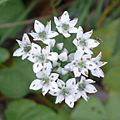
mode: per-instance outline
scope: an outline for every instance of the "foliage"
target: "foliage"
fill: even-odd
[[[30,16],[36,16],[28,14],[34,14],[30,11],[34,9],[37,10],[33,13],[41,12],[40,16],[47,11],[47,10],[42,13],[40,7],[38,3],[39,8],[35,7],[37,3],[36,1],[32,0],[29,5],[24,4],[25,0],[1,0],[0,3],[0,63],[0,107],[2,103],[5,104],[3,113],[6,120],[57,120],[55,119],[62,120],[120,120],[120,113],[119,115],[120,108],[120,73],[120,36],[119,38],[120,30],[120,19],[118,18],[120,14],[120,8],[117,4],[119,5],[118,0],[110,2],[108,5],[104,0],[100,0],[99,2],[95,2],[92,0],[74,0],[69,4],[69,0],[66,0],[66,2],[60,2],[63,0],[54,1],[56,0],[51,0],[53,5],[52,6],[52,10],[55,14],[65,7],[63,3],[69,7],[66,8],[73,17],[79,17],[79,22],[87,31],[94,27],[95,31],[93,37],[94,38],[98,39],[99,42],[101,42],[100,46],[95,50],[96,56],[98,53],[98,51],[102,51],[103,55],[103,60],[108,62],[107,66],[104,68],[105,74],[105,78],[100,83],[105,87],[101,87],[97,82],[98,90],[102,88],[105,92],[107,89],[107,94],[108,98],[103,102],[101,99],[101,97],[97,98],[94,96],[90,97],[88,103],[82,100],[78,101],[74,109],[71,109],[64,105],[65,104],[55,105],[53,104],[54,98],[49,96],[43,97],[38,97],[37,93],[33,95],[29,89],[29,85],[34,78],[31,63],[14,58],[12,58],[12,52],[14,47],[14,43],[12,46],[6,46],[9,44],[11,45],[11,38],[15,42],[14,38],[22,35],[19,33],[23,33],[25,25],[21,24],[21,20],[22,21],[28,18],[33,18]],[[67,43],[65,40],[65,46],[69,51],[73,51],[73,46],[68,38]],[[6,23],[16,23],[19,22],[19,25],[9,24],[6,25]],[[62,42],[64,41],[62,37],[58,39]],[[50,3],[45,9],[49,9]],[[98,91],[96,96],[100,96]],[[37,103],[33,102],[37,100]],[[41,5],[46,5],[45,3]],[[56,8],[60,7],[60,9]]]

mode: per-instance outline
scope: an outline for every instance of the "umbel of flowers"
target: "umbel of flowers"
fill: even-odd
[[[94,80],[88,78],[89,73],[90,73],[94,76],[99,77],[104,77],[104,74],[101,68],[102,66],[106,64],[106,62],[101,62],[101,51],[96,57],[92,58],[93,53],[92,49],[98,46],[99,42],[96,40],[91,38],[91,36],[93,32],[92,30],[88,32],[83,32],[83,30],[81,26],[77,27],[75,27],[77,23],[78,19],[76,18],[72,20],[71,20],[67,11],[65,11],[59,18],[55,17],[54,16],[54,21],[56,26],[57,32],[52,30],[51,27],[51,21],[48,22],[46,26],[45,26],[40,22],[36,20],[35,19],[34,28],[34,32],[29,33],[32,37],[33,38],[33,42],[31,42],[26,32],[23,36],[22,40],[17,40],[18,43],[20,47],[13,54],[13,56],[22,56],[22,60],[26,59],[32,62],[33,64],[33,71],[36,75],[36,79],[31,83],[30,88],[32,90],[41,90],[43,95],[49,94],[56,97],[56,99],[55,103],[61,103],[63,100],[69,107],[73,108],[74,107],[74,103],[82,97],[86,102],[88,99],[87,93],[96,93],[97,91],[93,84],[96,81],[92,81]],[[76,49],[73,53],[69,53],[69,52],[64,46],[64,42],[62,43],[63,42],[58,43],[56,38],[55,37],[61,34],[64,38],[65,42],[67,37],[68,39],[73,33],[75,37],[72,41],[73,44]],[[41,41],[44,46],[44,47],[38,44],[36,44],[36,41]],[[69,77],[67,80],[63,80],[63,78],[67,73]],[[57,48],[60,52],[55,52],[53,48]]]

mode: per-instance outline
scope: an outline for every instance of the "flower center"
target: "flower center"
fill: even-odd
[[[84,39],[80,39],[79,44],[82,46],[86,46],[87,45],[85,40]]]
[[[47,32],[43,31],[39,33],[40,38],[45,39],[47,34],[45,33]]]
[[[84,61],[79,61],[77,64],[77,65],[79,68],[83,68],[85,65]]]
[[[69,26],[70,25],[64,23],[63,22],[62,27],[65,31],[68,30]]]
[[[78,87],[79,90],[81,91],[85,89],[85,84],[84,83],[80,83]]]
[[[69,93],[69,89],[67,88],[63,88],[62,90],[62,94],[63,96],[67,96]]]
[[[42,53],[38,58],[41,62],[44,62],[45,61],[45,57]]]
[[[24,50],[26,53],[30,51],[31,50],[31,46],[29,45],[28,45],[24,47]]]

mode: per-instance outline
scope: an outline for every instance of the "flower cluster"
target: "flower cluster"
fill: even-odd
[[[48,93],[53,96],[56,96],[56,99],[55,104],[60,103],[64,100],[67,105],[72,108],[74,107],[74,103],[79,99],[82,97],[83,99],[87,101],[88,99],[87,93],[88,94],[97,92],[96,88],[93,85],[94,81],[93,80],[88,78],[89,73],[90,73],[94,76],[99,77],[104,77],[104,74],[101,68],[102,66],[106,64],[106,62],[102,62],[101,59],[101,51],[96,57],[92,58],[93,53],[92,49],[98,46],[99,42],[96,40],[91,38],[91,36],[93,32],[92,30],[88,32],[83,32],[83,30],[81,26],[77,27],[75,27],[77,23],[78,19],[76,17],[72,20],[71,20],[67,11],[65,11],[60,18],[54,17],[54,21],[58,32],[51,30],[51,21],[48,22],[46,26],[45,26],[40,22],[36,20],[35,19],[34,28],[34,33],[33,31],[29,33],[33,38],[33,42],[31,42],[26,32],[23,36],[22,41],[18,40],[17,41],[20,47],[13,54],[13,56],[22,56],[22,60],[27,59],[33,63],[33,70],[36,75],[37,79],[36,79],[31,83],[30,88],[30,89],[35,90],[41,90],[43,95],[45,95]],[[59,44],[55,38],[55,37],[59,35],[63,36],[65,38],[69,38],[73,33],[75,37],[72,42],[76,50],[71,53],[64,47],[64,42],[59,42]],[[68,75],[67,80],[63,79],[66,74]],[[39,43],[39,45],[37,41],[41,41]]]

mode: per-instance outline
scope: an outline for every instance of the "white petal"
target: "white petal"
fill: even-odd
[[[81,96],[85,99],[83,100],[88,101],[88,97],[86,93],[83,91],[81,91]]]
[[[62,80],[58,79],[57,81],[58,87],[62,88],[63,86],[64,88],[65,84]]]
[[[84,52],[88,54],[93,54],[93,50],[92,52],[88,47],[84,47]]]
[[[81,76],[81,78],[80,83],[84,83],[85,80],[86,82],[86,78],[83,76]]]
[[[23,48],[18,48],[13,54],[13,56],[21,56],[25,53],[24,52]]]
[[[70,53],[72,54],[69,54],[68,59],[69,61],[73,61],[74,59],[74,53]]]
[[[64,62],[67,61],[67,57],[68,59],[67,54],[66,52],[62,52],[59,56],[60,61]]]
[[[73,72],[75,76],[76,77],[80,77],[81,73],[81,72],[76,66],[73,70]]]
[[[88,77],[88,69],[84,68],[81,70],[81,72],[84,76]]]
[[[18,40],[16,40],[20,47],[24,47],[24,45],[22,41]]]
[[[58,89],[58,86],[56,82],[51,82],[50,85],[50,90],[55,91]]]
[[[74,65],[71,63],[67,63],[69,64],[65,65],[64,69],[65,67],[65,70],[69,71],[73,71]]]
[[[50,81],[54,81],[58,79],[59,75],[60,74],[55,73],[51,73],[50,77]]]
[[[49,38],[53,38],[57,36],[58,34],[58,32],[52,31],[46,36]]]
[[[64,96],[62,95],[58,95],[56,98],[55,104],[60,103],[64,100]]]
[[[40,22],[37,20],[35,20],[34,27],[36,33],[39,33],[44,30],[44,25]]]
[[[57,29],[59,33],[63,34],[63,28],[60,26],[56,26]]]
[[[79,26],[77,33],[76,39],[77,37],[78,39],[83,37],[83,30],[81,26]]]
[[[73,108],[74,106],[74,100],[73,96],[70,95],[65,98],[65,102],[69,107]]]
[[[69,28],[69,33],[77,33],[78,30],[76,29],[78,28],[72,27]]]
[[[54,17],[54,21],[57,27],[58,25],[59,27],[60,23],[57,17]]]
[[[51,70],[52,68],[52,66],[51,62],[46,62],[48,63],[44,63],[43,68],[43,70],[47,73],[45,74],[50,75]]]
[[[43,82],[41,80],[37,79],[33,81],[30,86],[30,89],[34,90],[38,90],[42,88],[43,84]]]
[[[32,43],[32,45],[31,52],[36,55],[37,55],[37,56],[41,54],[41,48],[38,44]]]
[[[27,34],[25,32],[22,38],[23,43],[27,44],[31,44],[30,40]]]
[[[78,44],[78,41],[79,40],[75,39],[74,38],[73,43],[77,48]]]
[[[56,88],[58,89],[53,89],[51,90],[50,88],[49,94],[51,94],[53,96],[58,96],[60,92],[60,89]]]
[[[46,26],[45,29],[46,33],[52,32],[51,31],[51,21],[49,21]]]
[[[55,71],[58,73],[62,75],[64,75],[68,73],[69,72],[65,69],[61,67],[60,67]]]
[[[64,43],[59,43],[56,45],[59,50],[62,50],[64,45]]]
[[[28,54],[26,53],[22,55],[22,60],[26,59],[28,56]]]
[[[96,76],[97,77],[104,77],[104,75],[103,71],[99,68],[95,68],[91,70],[92,75]]]
[[[88,45],[89,48],[93,48],[97,47],[100,43],[96,40],[92,39],[88,39],[87,41]]]
[[[52,61],[57,61],[58,59],[58,54],[55,52],[51,52],[50,54],[49,52],[48,59]]]
[[[32,33],[28,33],[34,38],[33,41],[34,39],[37,40],[38,39],[39,41],[39,35],[37,33],[33,32],[30,32]]]
[[[83,61],[87,61],[91,59],[91,54],[86,54],[82,56]]]
[[[73,27],[77,24],[78,18],[75,18],[69,22],[70,27]]]
[[[34,73],[36,73],[40,71],[43,67],[41,63],[39,62],[33,64],[33,69]]]
[[[63,36],[67,38],[71,36],[68,32],[65,31],[61,34],[63,34]]]
[[[64,23],[68,23],[70,19],[69,16],[68,12],[66,11],[62,14],[61,18],[61,22]]]
[[[74,55],[74,60],[80,60],[84,53],[83,51],[79,50],[77,50]]]
[[[44,86],[42,88],[42,93],[45,97],[46,94],[49,90],[49,85],[48,84],[44,84]]]
[[[71,88],[75,86],[76,84],[76,79],[74,78],[70,78],[72,79],[67,80],[66,85],[67,87]]]
[[[89,84],[87,85],[86,86],[85,91],[88,93],[96,93],[97,91],[97,90],[93,85]]]
[[[88,32],[86,32],[83,34],[83,38],[87,40],[88,39],[90,38],[93,32],[93,30],[92,30]]]
[[[30,55],[27,59],[33,63],[37,62],[38,59],[35,55],[31,54]]]
[[[46,57],[50,52],[50,46],[47,46],[42,49],[42,55],[43,53]]]
[[[88,79],[84,81],[86,84],[94,83],[96,82],[91,79]]]

